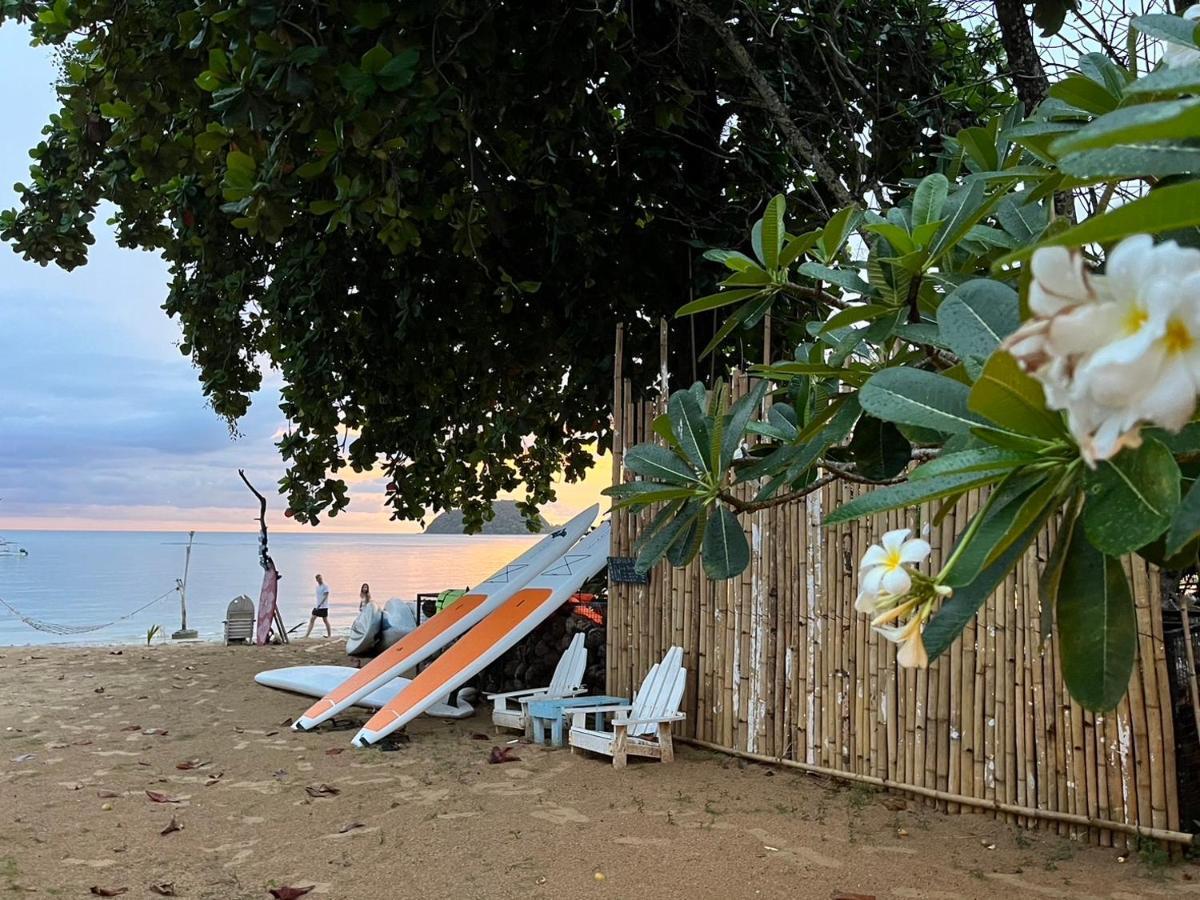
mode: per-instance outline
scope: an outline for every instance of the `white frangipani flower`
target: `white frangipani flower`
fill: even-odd
[[[924,645],[922,635],[923,618],[915,615],[906,624],[899,626],[874,626],[874,631],[890,641],[899,645],[896,660],[899,665],[906,668],[927,668],[928,658]]]
[[[1200,50],[1166,40],[1162,58],[1163,65],[1170,68],[1181,68],[1200,64]],[[1200,3],[1190,7],[1182,13],[1182,17],[1187,20],[1194,21],[1200,18]]]
[[[910,590],[913,581],[905,565],[917,565],[926,559],[931,551],[929,543],[921,538],[910,538],[911,529],[897,529],[884,533],[879,544],[871,545],[863,556],[860,565],[860,590],[866,594],[901,596]]]
[[[911,529],[897,529],[885,533],[878,544],[871,545],[863,555],[860,565],[860,591],[855,603],[855,610],[872,615],[871,628],[883,637],[900,645],[896,662],[905,667],[925,667],[928,663],[922,636],[923,627],[937,599],[950,594],[950,590],[918,572],[914,569],[930,555],[931,547],[925,539],[911,537]]]
[[[1200,251],[1168,242],[1156,245],[1148,235],[1127,237],[1110,253],[1104,275],[1087,274],[1080,253],[1050,247],[1035,252],[1031,267],[1030,309],[1035,315],[1003,344],[1044,387],[1048,407],[1066,411],[1070,430],[1089,464],[1112,457],[1124,447],[1140,445],[1140,426],[1148,422],[1177,432],[1193,415],[1200,384],[1200,293]]]

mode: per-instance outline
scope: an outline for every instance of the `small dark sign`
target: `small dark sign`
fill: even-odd
[[[608,557],[610,579],[616,583],[639,584],[649,584],[649,574],[639,574],[635,568],[635,557]]]

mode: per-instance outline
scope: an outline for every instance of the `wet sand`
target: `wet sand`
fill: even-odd
[[[461,722],[423,718],[409,728],[409,741],[392,750],[353,750],[347,742],[368,714],[360,709],[313,734],[292,733],[286,723],[308,705],[304,699],[254,685],[254,672],[290,664],[345,663],[342,641],[313,641],[283,647],[249,648],[200,644],[146,648],[0,648],[0,836],[0,897],[90,897],[93,886],[129,898],[168,896],[222,900],[271,897],[270,888],[313,886],[313,898],[741,898],[830,898],[841,894],[938,900],[994,897],[1131,898],[1200,895],[1200,869],[1189,863],[1168,865],[1152,850],[1120,862],[1123,851],[1097,848],[1044,832],[1019,830],[983,815],[947,816],[914,801],[680,746],[674,766],[640,761],[617,773],[605,759],[514,743],[515,763],[488,765],[488,751],[517,737],[496,735],[484,710]]]

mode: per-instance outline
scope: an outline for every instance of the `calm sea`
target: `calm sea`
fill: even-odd
[[[59,643],[112,643],[144,641],[147,629],[158,623],[167,635],[180,627],[180,609],[174,581],[183,575],[187,537],[186,533],[5,531],[2,536],[29,551],[29,557],[0,556],[0,597],[27,617],[54,623],[84,625],[112,622],[167,591],[171,595],[129,619],[84,635],[64,636],[35,631],[0,605],[0,645]],[[535,536],[352,535],[353,534],[272,534],[271,553],[281,574],[279,605],[288,628],[307,619],[313,602],[314,574],[320,572],[331,588],[330,621],[336,632],[348,626],[357,615],[359,586],[370,582],[374,600],[381,604],[391,597],[413,598],[416,593],[466,587],[482,581],[533,543]],[[188,624],[206,639],[220,639],[228,602],[243,593],[257,602],[262,576],[257,554],[257,532],[195,534],[187,587]]]

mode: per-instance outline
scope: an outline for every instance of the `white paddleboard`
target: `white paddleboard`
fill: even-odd
[[[405,671],[418,665],[475,625],[506,601],[577,542],[594,520],[599,510],[599,504],[595,504],[575,517],[563,527],[544,538],[494,575],[429,619],[399,641],[381,653],[310,707],[292,726],[294,730],[307,730],[315,727]]]
[[[321,697],[351,676],[357,670],[352,667],[327,665],[306,665],[268,670],[257,674],[254,679],[258,684],[306,696]],[[473,688],[462,689],[454,706],[447,703],[448,695],[425,711],[427,715],[442,718],[465,718],[474,714],[474,708],[469,702],[475,695]],[[396,678],[358,700],[354,705],[370,709],[380,709],[410,684],[410,679]]]
[[[368,603],[361,610],[352,624],[346,644],[346,653],[350,656],[369,656],[379,640],[382,627],[382,613],[374,604]]]
[[[610,549],[610,524],[605,522],[569,550],[527,585],[504,602],[413,679],[411,684],[373,716],[354,738],[355,745],[368,746],[406,724],[473,677],[515,645],[558,609],[589,579],[605,567]]]

